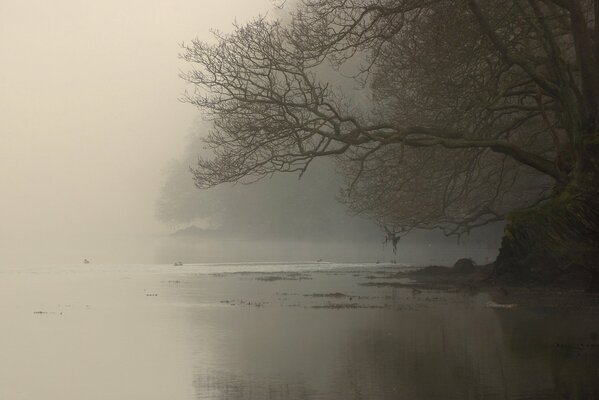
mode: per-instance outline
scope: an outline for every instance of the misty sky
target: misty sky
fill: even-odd
[[[72,248],[79,246],[91,249],[89,242],[99,239],[121,243],[123,238],[163,232],[166,228],[155,219],[155,203],[162,184],[165,164],[183,152],[184,138],[198,110],[177,100],[186,88],[177,73],[186,66],[178,58],[180,43],[198,37],[210,41],[210,29],[230,31],[234,20],[241,22],[272,9],[271,0],[174,0],[164,1],[0,0],[0,50],[2,57],[0,80],[0,104],[2,111],[0,122],[0,181],[2,185],[0,240],[3,246],[0,262],[19,260],[52,261],[75,260],[86,251]]]
[[[173,176],[173,164],[183,173],[188,173],[185,163],[195,157],[188,137],[197,133],[198,110],[178,100],[186,89],[192,90],[178,75],[190,67],[179,59],[180,44],[196,38],[212,41],[210,30],[233,31],[233,21],[243,23],[260,14],[276,14],[272,0],[248,0],[94,1],[72,0],[54,1],[0,0],[0,102],[2,113],[0,120],[0,182],[2,186],[0,205],[0,266],[17,263],[80,263],[85,257],[97,262],[168,262],[181,258],[192,261],[217,260],[225,253],[227,261],[297,259],[306,260],[329,257],[329,246],[315,240],[320,247],[302,247],[291,241],[287,246],[266,244],[257,252],[257,244],[243,244],[244,252],[232,253],[230,244],[202,244],[202,248],[164,247],[164,238],[174,227],[156,218],[156,206],[164,196],[162,188],[179,179]],[[358,256],[367,261],[389,256],[389,250],[370,243],[368,250],[346,245],[330,251],[330,256],[346,260]],[[362,234],[376,231],[360,222],[349,227],[341,216],[337,228],[343,234],[327,234],[333,241],[354,229]],[[332,215],[341,215],[331,203],[334,190],[329,190],[326,199],[319,193],[297,204],[329,204]],[[279,211],[280,218],[273,214],[271,224],[290,223],[284,203],[270,205]],[[181,191],[166,198],[178,205],[187,199],[185,191],[193,184],[175,184]],[[427,250],[417,250],[411,258],[425,256],[433,263],[436,256]],[[277,185],[263,187],[281,195],[281,181]],[[238,209],[238,203],[230,203],[228,209]],[[283,228],[276,226],[270,234],[278,232]],[[374,241],[383,239],[373,232]],[[294,227],[284,227],[286,232],[294,231]],[[301,193],[296,181],[292,186]],[[246,192],[256,195],[257,188]],[[245,212],[256,213],[250,206]]]

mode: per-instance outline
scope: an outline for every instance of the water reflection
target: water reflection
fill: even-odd
[[[597,348],[589,345],[584,352],[576,352],[561,343],[582,343],[599,321],[592,315],[565,317],[559,313],[539,309],[521,308],[505,310],[486,308],[486,295],[466,296],[460,294],[430,293],[414,296],[411,292],[395,289],[367,289],[357,286],[358,278],[346,279],[315,274],[314,282],[275,282],[258,284],[254,281],[245,281],[254,289],[243,294],[249,298],[269,299],[268,293],[294,292],[299,302],[288,308],[283,301],[259,309],[238,307],[224,308],[213,315],[204,311],[195,315],[194,331],[201,332],[204,324],[220,327],[218,342],[196,353],[196,377],[194,381],[198,399],[527,399],[594,398],[599,392],[597,368],[592,361],[597,355]],[[314,285],[334,291],[353,293],[372,306],[373,299],[386,307],[361,309],[311,308],[315,303],[305,296]],[[205,364],[204,351],[219,355]],[[224,280],[240,279],[231,276]]]
[[[252,266],[253,272],[237,273],[228,265],[207,271],[168,266],[147,268],[140,265],[54,269],[0,272],[0,314],[3,318],[3,328],[0,332],[0,398],[91,399],[282,399],[411,399],[599,399],[599,315],[597,309],[531,305],[508,309],[488,308],[489,294],[472,295],[363,286],[367,276],[385,276],[372,270],[381,266],[344,268],[273,266],[264,267],[269,273],[259,273],[259,266]],[[291,275],[276,269],[296,271]]]
[[[598,335],[599,327],[599,315],[595,312],[590,312],[556,308],[529,307],[520,309],[516,312],[498,312],[501,323],[502,332],[506,339],[508,347],[514,357],[524,360],[537,360],[549,369],[548,375],[552,378],[554,392],[561,398],[574,399],[590,399],[599,398],[599,339]]]

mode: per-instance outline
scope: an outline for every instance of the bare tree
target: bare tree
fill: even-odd
[[[576,263],[598,274],[599,222],[597,202],[599,131],[599,0],[302,0],[287,24],[260,18],[228,35],[218,35],[214,46],[196,40],[186,47],[183,57],[196,66],[183,77],[198,88],[185,99],[203,109],[216,126],[206,141],[214,149],[214,158],[200,161],[193,173],[198,187],[208,187],[224,182],[255,179],[277,172],[304,171],[315,157],[336,155],[349,182],[343,200],[353,209],[371,215],[393,236],[414,227],[443,229],[447,233],[462,233],[474,227],[507,217],[509,221],[496,270],[534,273],[543,264],[541,277],[555,276],[557,271]],[[356,65],[355,59],[362,61],[352,77],[367,88],[373,100],[369,108],[354,103],[338,88],[318,76],[326,64],[342,71],[346,65]]]

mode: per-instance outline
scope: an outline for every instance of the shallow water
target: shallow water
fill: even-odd
[[[402,267],[377,265],[304,264],[265,264],[187,265],[183,267],[147,265],[85,265],[5,268],[0,271],[0,399],[363,399],[529,399],[598,398],[599,391],[599,318],[596,312],[539,306],[502,309],[486,307],[491,298],[485,294],[470,295],[361,285],[366,282],[388,282],[388,274]]]

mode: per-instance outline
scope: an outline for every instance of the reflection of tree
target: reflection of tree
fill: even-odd
[[[437,307],[425,311],[405,312],[375,328],[365,330],[354,336],[348,351],[346,364],[347,376],[352,378],[367,399],[388,399],[392,398],[421,399],[452,399],[507,398],[526,390],[513,379],[517,375],[508,371],[507,360],[509,356],[502,349],[502,338],[493,315],[487,310],[458,307],[445,308]]]
[[[599,341],[593,339],[599,327],[599,316],[590,314],[588,315],[574,314],[553,309],[537,310],[524,308],[517,310],[498,310],[502,330],[510,348],[514,355],[523,359],[547,360],[557,393],[569,399],[582,399],[599,398],[599,366],[596,361],[599,357]]]
[[[343,332],[356,323],[354,314],[312,309],[265,307],[258,310],[231,308],[215,311],[208,310],[197,315],[201,317],[191,321],[198,338],[195,352],[202,357],[196,366],[194,384],[199,399],[256,400],[352,399],[353,395],[348,397],[341,393],[343,382],[333,382],[329,375],[339,363],[338,356],[346,347],[343,341]],[[359,317],[359,326],[368,323]]]
[[[251,377],[238,375],[228,372],[219,371],[207,376],[197,376],[194,383],[199,399],[254,400],[275,399],[304,400],[315,399],[315,393],[309,389],[309,385],[300,379],[290,383],[284,383],[269,381],[252,379]]]
[[[362,398],[373,399],[405,398],[410,399],[516,399],[526,398],[559,399],[582,399],[599,398],[599,368],[596,364],[598,348],[588,346],[581,350],[579,343],[591,344],[590,333],[599,326],[598,318],[588,318],[584,321],[577,317],[572,317],[535,310],[495,310],[458,307],[460,308],[428,310],[424,312],[402,313],[395,319],[389,319],[353,335],[346,357],[344,376],[339,376],[338,381],[346,381],[347,386],[362,393]],[[555,346],[563,342],[571,346]]]
[[[229,308],[202,312],[196,322],[198,331],[208,330],[208,336],[198,335],[197,347],[201,356],[212,356],[214,360],[198,363],[194,382],[199,398],[235,399],[324,399],[331,400],[362,399],[377,400],[400,399],[420,400],[443,399],[588,399],[599,393],[599,383],[593,380],[599,372],[596,364],[597,348],[577,348],[578,343],[593,343],[590,334],[599,327],[598,315],[582,318],[525,307],[506,310],[482,307],[480,298],[472,303],[451,295],[424,293],[411,299],[399,289],[396,306],[419,306],[412,310],[334,310],[301,308],[267,307],[256,310]],[[391,291],[376,288],[377,296],[391,295]],[[334,276],[336,283],[343,277]],[[390,298],[381,301],[392,303]]]

